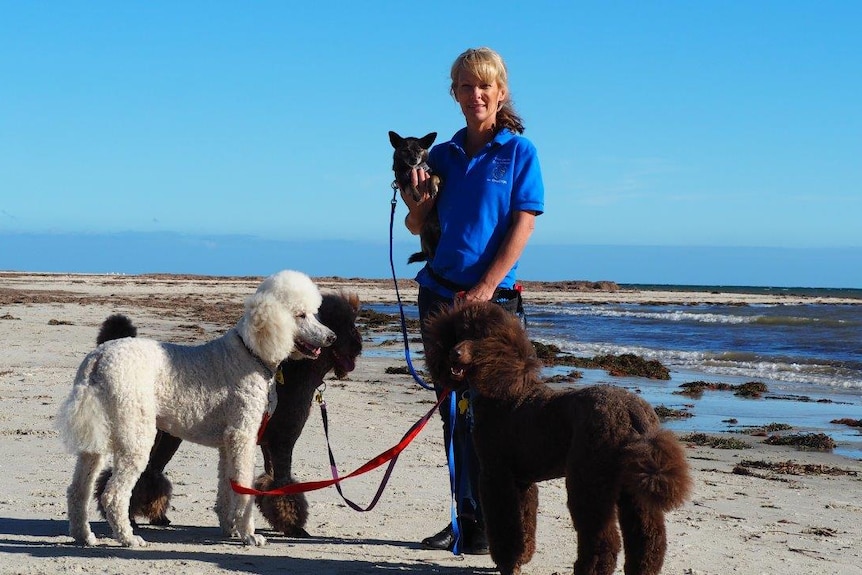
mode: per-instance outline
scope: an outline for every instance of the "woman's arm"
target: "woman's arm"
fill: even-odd
[[[467,291],[465,298],[469,300],[487,301],[491,299],[496,288],[512,267],[520,258],[534,229],[536,213],[531,211],[516,211],[513,216],[513,221],[500,247],[486,272],[477,284]]]

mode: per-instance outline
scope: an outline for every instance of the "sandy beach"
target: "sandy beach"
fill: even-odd
[[[109,538],[109,528],[92,507],[91,517],[100,545],[90,548],[75,547],[67,532],[66,493],[75,458],[64,451],[54,424],[56,409],[69,390],[79,362],[93,348],[98,327],[108,314],[120,312],[133,318],[141,336],[183,343],[198,343],[220,335],[239,318],[243,300],[255,290],[261,278],[39,274],[0,273],[0,453],[5,479],[0,497],[0,574],[106,573],[123,574],[319,573],[372,574],[390,571],[417,573],[495,573],[489,556],[461,556],[421,549],[418,540],[441,529],[449,520],[448,480],[439,421],[436,416],[400,457],[381,501],[373,511],[359,514],[346,506],[333,487],[309,493],[311,539],[289,539],[271,530],[259,513],[255,523],[270,542],[264,547],[249,547],[221,535],[214,511],[217,457],[214,450],[185,443],[166,470],[175,487],[170,527],[139,526],[138,532],[151,546],[127,550]],[[663,573],[684,575],[765,574],[862,574],[862,462],[824,453],[762,444],[762,438],[743,436],[750,449],[732,450],[685,445],[695,479],[694,497],[684,506],[668,514],[669,545]],[[346,474],[398,442],[404,432],[433,406],[433,394],[419,387],[410,376],[386,373],[387,368],[404,366],[404,360],[378,355],[365,328],[366,346],[355,371],[345,380],[328,380],[324,396],[329,412],[332,446],[341,471]],[[524,574],[572,573],[576,539],[566,509],[563,482],[557,479],[540,485],[538,549]],[[800,296],[753,296],[742,294],[581,290],[560,284],[531,285],[532,301],[654,301],[754,303],[806,301]],[[295,450],[294,474],[303,481],[329,478],[329,466],[320,415],[313,412]],[[348,289],[367,302],[395,302],[391,280],[316,278],[322,290]],[[382,468],[342,483],[347,497],[367,505],[382,478]],[[415,283],[406,279],[398,284],[403,300],[415,302]],[[402,345],[392,324],[391,338],[375,336],[393,350]],[[622,554],[616,572],[622,574]]]

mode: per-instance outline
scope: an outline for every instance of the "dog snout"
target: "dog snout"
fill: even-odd
[[[328,347],[332,345],[337,340],[337,336],[332,330],[328,330],[328,334],[324,336],[322,344],[323,347]]]
[[[472,359],[472,347],[471,342],[469,340],[460,342],[454,347],[452,349],[450,353],[450,359],[455,363],[462,365],[467,365],[471,363]]]
[[[466,340],[459,343],[456,347],[456,349],[460,357],[465,358],[469,358],[472,354],[472,343],[470,340]]]

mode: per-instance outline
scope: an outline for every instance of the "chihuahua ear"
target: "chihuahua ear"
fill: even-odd
[[[421,146],[426,149],[430,148],[436,138],[437,134],[436,132],[431,132],[419,140]]]
[[[394,131],[389,131],[388,133],[391,145],[395,148],[397,148],[403,143],[404,139]]]

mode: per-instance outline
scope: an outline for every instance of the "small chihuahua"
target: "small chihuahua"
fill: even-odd
[[[393,169],[397,183],[402,190],[409,190],[413,198],[417,202],[421,199],[421,195],[411,181],[411,170],[415,168],[431,172],[427,164],[428,152],[438,133],[432,132],[421,138],[411,137],[402,137],[394,131],[389,131],[389,139],[394,149],[393,158]],[[433,199],[438,191],[440,181],[439,177],[432,175],[430,180],[430,195]]]
[[[411,137],[402,137],[394,131],[389,131],[389,139],[394,149],[393,158],[393,170],[396,181],[401,190],[408,190],[416,202],[422,198],[420,193],[412,183],[411,170],[417,168],[431,172],[426,162],[428,156],[428,152],[436,137],[436,132],[432,132],[421,138]],[[440,236],[440,227],[435,203],[424,224],[420,234],[421,251],[413,254],[408,258],[408,263],[423,261],[429,261],[433,258]],[[429,191],[430,199],[435,199],[441,187],[441,181],[439,177],[432,174],[429,180]]]

